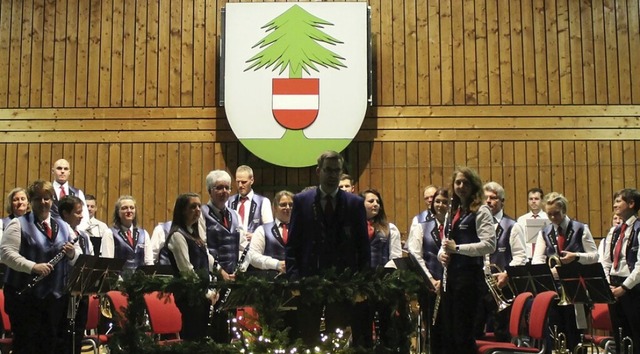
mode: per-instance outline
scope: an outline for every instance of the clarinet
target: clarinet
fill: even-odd
[[[27,285],[27,286],[17,293],[19,296],[35,287],[40,281],[44,279],[47,275],[41,274],[33,277],[31,281]],[[53,265],[53,267],[61,261],[67,255],[63,250],[56,254],[47,264]],[[72,245],[76,243],[80,236],[70,241]],[[53,273],[53,269],[49,274]]]
[[[229,297],[231,292],[231,288],[227,288],[216,305],[215,313],[219,313],[221,312],[223,307],[227,301]],[[248,253],[250,245],[250,241],[244,249],[243,252],[238,260],[237,264],[232,274],[236,274],[240,269]]]
[[[432,325],[435,325],[441,300],[442,293],[446,292],[447,282],[447,267],[448,266],[444,265],[443,273],[441,281],[441,288],[436,297],[434,307],[434,311],[432,317]],[[445,251],[444,241],[449,239],[452,227],[452,212],[453,196],[450,200],[449,208],[447,214],[447,218],[445,222],[448,228],[447,232],[441,245],[441,250]]]

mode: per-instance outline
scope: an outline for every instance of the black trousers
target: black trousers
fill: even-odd
[[[622,328],[623,337],[629,336],[633,342],[633,354],[640,354],[640,289],[636,286],[628,291],[613,304],[608,305],[610,312],[613,329],[615,334],[614,337],[616,341],[616,348],[621,348],[620,341],[619,328]],[[617,287],[623,283],[624,278],[611,276],[611,284]]]
[[[327,333],[332,333],[338,328],[344,328],[351,326],[353,338],[353,344],[355,347],[368,348],[372,348],[372,324],[369,320],[369,305],[365,302],[353,304],[346,302],[340,302],[323,305],[312,305],[300,304],[296,312],[298,334],[306,346],[312,346],[320,344],[320,324],[324,308],[325,324]]]
[[[419,294],[419,301],[422,320],[422,325],[425,330],[426,342],[428,346],[430,354],[439,354],[443,353],[443,347],[442,342],[443,338],[442,329],[443,325],[442,312],[443,309],[441,297],[441,304],[438,310],[439,314],[437,315],[435,324],[433,324],[433,313],[435,310],[435,305],[437,294],[430,292],[427,292]],[[425,351],[424,346],[422,351]]]
[[[67,314],[68,296],[63,296],[59,298],[49,295],[42,299],[36,297],[30,293],[18,295],[17,290],[6,283],[4,288],[5,298],[5,308],[10,317],[13,334],[13,354],[34,354],[47,353],[56,354],[69,352],[71,348],[65,348],[68,341],[64,338],[69,335],[67,324]]]
[[[477,350],[473,331],[479,302],[481,295],[481,287],[484,283],[483,272],[481,266],[461,268],[448,271],[447,290],[443,295],[440,305],[443,309],[441,314],[443,322],[443,352],[449,354],[475,354]]]
[[[185,299],[179,297],[175,297],[176,305],[180,311],[182,316],[182,329],[180,333],[181,338],[186,341],[197,341],[202,340],[207,336],[207,332],[210,309],[210,303],[205,299],[195,304],[191,304]]]

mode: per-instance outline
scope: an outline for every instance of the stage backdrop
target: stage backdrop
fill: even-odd
[[[381,191],[389,219],[406,233],[411,217],[424,207],[420,190],[427,184],[446,184],[455,165],[466,164],[478,169],[484,181],[494,180],[506,186],[506,212],[513,217],[526,212],[526,190],[535,186],[564,193],[570,201],[569,215],[588,223],[596,236],[607,232],[612,212],[612,192],[623,187],[638,187],[640,148],[640,21],[639,0],[371,0],[374,74],[374,105],[369,110],[361,131],[345,151],[349,171],[357,178],[360,191],[371,186]],[[138,200],[140,223],[150,231],[155,223],[169,219],[177,193],[194,190],[206,196],[203,177],[214,168],[234,170],[240,164],[250,164],[255,170],[255,190],[269,196],[284,187],[295,191],[317,182],[314,169],[281,168],[262,162],[242,147],[229,128],[223,108],[218,106],[218,46],[223,0],[0,0],[0,199],[4,202],[8,190],[38,178],[51,179],[50,166],[58,157],[71,160],[72,184],[98,197],[100,219],[111,219],[113,204],[120,194],[131,194]]]

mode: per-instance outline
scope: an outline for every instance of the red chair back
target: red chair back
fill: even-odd
[[[96,296],[89,296],[88,303],[87,321],[85,326],[86,330],[93,330],[98,328],[100,313],[99,302],[99,298]]]
[[[0,289],[0,315],[2,323],[2,328],[6,333],[10,333],[11,331],[11,325],[10,321],[9,316],[5,310],[5,299],[3,289]]]
[[[110,291],[105,294],[109,299],[111,303],[114,319],[115,322],[122,327],[123,324],[126,323],[126,317],[125,312],[128,307],[128,296],[120,291]]]
[[[528,300],[532,298],[533,294],[530,292],[525,292],[516,296],[511,307],[510,321],[509,324],[509,331],[512,338],[520,337],[520,326],[523,316],[525,306]]]
[[[179,334],[182,328],[182,318],[181,313],[175,303],[174,295],[170,293],[161,293],[156,291],[148,294],[144,294],[144,298],[148,312],[151,329],[154,334]]]
[[[553,301],[557,299],[559,295],[554,291],[545,291],[535,296],[530,314],[529,323],[529,336],[536,340],[540,340],[544,339],[544,334],[548,316],[548,311]]]
[[[613,328],[611,321],[608,304],[603,304],[595,303],[592,312],[593,328],[599,330],[603,330],[611,332]]]

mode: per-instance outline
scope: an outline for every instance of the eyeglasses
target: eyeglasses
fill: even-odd
[[[282,208],[288,207],[291,208],[293,207],[293,203],[279,203],[278,206]]]

